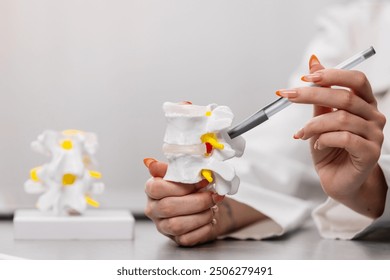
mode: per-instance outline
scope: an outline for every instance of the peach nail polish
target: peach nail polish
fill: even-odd
[[[318,58],[313,54],[310,58],[309,61],[309,69],[313,67],[314,65],[319,64],[320,64],[320,62]]]
[[[304,136],[304,132],[303,129],[301,129],[297,131],[293,136],[294,139],[300,139]]]
[[[301,77],[301,80],[305,82],[319,82],[321,79],[322,78],[320,74],[316,73],[311,74],[305,75]]]
[[[157,160],[153,158],[145,158],[143,161],[146,167],[149,168],[149,167],[152,163],[157,162]]]
[[[287,89],[284,89],[276,91],[276,95],[281,96],[279,97],[289,98],[293,98],[298,96],[298,94],[297,90]]]
[[[212,195],[212,198],[215,204],[217,204],[223,201],[223,200],[225,196],[218,195],[217,193],[216,193]]]

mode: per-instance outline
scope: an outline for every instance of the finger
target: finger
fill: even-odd
[[[311,74],[313,74],[313,75],[306,75],[301,78],[302,81],[310,82],[314,82],[316,79],[317,74],[316,76],[314,73],[323,69],[324,69],[324,66],[323,66],[315,55],[310,56],[309,65],[309,69]],[[332,109],[331,108],[317,105],[314,105],[313,112],[314,116],[316,116],[324,114],[332,111]],[[311,77],[308,81],[307,77]]]
[[[185,234],[178,236],[174,238],[177,244],[181,245],[182,246],[194,246],[198,244],[204,243],[208,241],[213,240],[216,238],[216,230],[215,226],[211,223],[209,223],[197,229]]]
[[[210,223],[212,223],[214,218],[212,210],[209,209],[197,214],[183,216],[179,216],[165,219],[160,219],[162,220],[158,223],[158,227],[160,231],[168,235],[177,236],[185,234],[201,227]]]
[[[166,163],[155,160],[157,159],[151,158],[146,158],[143,160],[145,165],[149,170],[150,174],[154,177],[164,177],[166,173],[168,165]]]
[[[191,215],[197,213],[199,213],[211,208],[215,204],[212,199],[212,194],[209,192],[197,192],[185,196],[177,197],[166,197],[160,200],[150,201],[148,204],[150,215],[156,218],[169,218],[177,216]]]
[[[309,61],[309,69],[311,74],[315,73],[317,71],[324,69],[324,68],[318,59],[315,55],[312,55]],[[313,115],[316,116],[331,112],[332,110],[331,108],[322,106],[314,105],[313,111]],[[302,76],[301,80],[306,81],[308,81],[303,78]],[[310,81],[314,82],[313,80]]]
[[[354,134],[358,135],[366,139],[371,140],[379,140],[382,134],[382,130],[371,122],[369,122],[358,116],[351,114],[346,111],[342,110],[338,110],[326,114],[317,116],[313,118],[300,130],[294,135],[294,139],[301,139],[305,140],[310,138],[316,135],[334,131],[347,131]]]
[[[157,230],[162,234],[167,237],[173,240],[174,241],[175,241],[175,237],[164,232],[160,229],[159,224],[163,219],[159,219],[151,218],[155,225]]]
[[[203,180],[199,183],[195,184],[189,184],[179,183],[168,181],[158,177],[151,177],[146,183],[145,188],[145,192],[147,196],[153,199],[160,199],[173,196],[177,197],[186,195],[195,192],[204,187]]]
[[[380,154],[381,146],[373,142],[367,140],[357,135],[344,131],[339,132],[332,132],[321,134],[317,140],[314,145],[314,149],[321,150],[328,148],[339,148],[344,149],[348,152],[355,163],[357,162],[366,163],[361,165],[362,167],[367,166],[367,163],[373,163],[377,162]]]
[[[325,70],[318,71],[309,76],[315,79],[313,81],[316,85],[327,87],[334,86],[338,86],[348,88],[352,90],[355,94],[359,96],[367,102],[371,104],[376,104],[376,100],[372,92],[371,86],[365,74],[359,71],[350,70],[332,69],[323,69]]]
[[[335,108],[347,111],[351,113],[359,116],[367,120],[369,120],[377,118],[377,111],[375,107],[371,105],[349,90],[341,89],[336,89],[320,87],[304,87],[296,89],[282,90],[277,91],[279,95],[288,98],[292,103],[312,104],[331,108]]]

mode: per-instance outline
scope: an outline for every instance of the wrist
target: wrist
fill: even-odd
[[[263,214],[255,209],[245,204],[229,198],[225,198],[219,206],[219,213],[221,221],[219,230],[218,231],[218,236],[230,233],[245,227],[261,220],[269,218]]]
[[[386,198],[388,187],[382,169],[377,163],[369,175],[366,180],[362,185],[360,189],[359,195],[360,199],[365,207],[362,214],[366,215],[373,218],[377,218],[382,215],[385,207]]]
[[[236,229],[236,224],[231,203],[230,204],[230,199],[226,198],[222,201],[222,202],[218,204],[218,222],[217,235],[219,236],[232,232]]]

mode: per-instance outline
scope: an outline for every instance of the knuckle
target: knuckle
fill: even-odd
[[[162,234],[165,235],[167,234],[164,229],[163,230],[162,223],[160,222],[155,222],[156,229]]]
[[[171,216],[173,212],[174,208],[172,204],[172,203],[169,202],[169,199],[165,198],[158,202],[158,211],[160,214],[161,215],[166,217],[167,216]]]
[[[357,87],[363,87],[367,86],[368,80],[366,76],[363,72],[358,71],[354,71],[355,75],[355,82]]]
[[[385,115],[383,114],[381,114],[383,124],[383,128],[386,124],[387,122],[387,119]]]
[[[147,180],[145,184],[145,193],[150,197],[152,187],[153,183],[153,178],[151,178]]]
[[[349,124],[350,120],[350,114],[343,110],[339,110],[338,113],[338,122],[344,127]]]
[[[381,128],[384,128],[386,124],[387,120],[385,115],[378,111],[377,117],[376,117]]]
[[[189,235],[180,235],[175,238],[176,242],[178,245],[187,247],[195,245],[195,243],[187,236]]]
[[[153,211],[151,206],[150,203],[148,203],[144,210],[144,214],[149,218],[150,218],[151,220],[152,216]]]
[[[352,137],[351,133],[350,133],[346,131],[344,131],[341,135],[341,141],[344,145],[345,146],[349,145],[352,141]]]
[[[380,157],[381,153],[381,145],[376,144],[378,143],[373,143],[369,149],[370,149],[370,153],[367,153],[368,155],[366,159],[366,160],[368,163],[373,165],[373,164],[377,163]]]
[[[181,234],[182,232],[182,225],[178,220],[177,218],[168,218],[170,219],[166,219],[167,227],[170,233],[175,236]]]
[[[155,185],[152,181],[148,189],[148,195],[150,198],[157,199],[159,198],[158,193],[158,187],[157,189]]]
[[[378,128],[376,128],[368,130],[371,135],[371,138],[374,143],[379,143],[377,144],[382,145],[384,141],[385,137],[383,132],[382,129]]]
[[[161,187],[161,181],[160,183],[153,178],[152,178],[148,180],[145,187],[145,191],[148,196],[153,199],[157,199],[161,198],[161,191],[160,193]]]
[[[348,90],[345,90],[343,96],[342,94],[343,98],[341,101],[341,104],[342,108],[350,108],[352,106],[355,96],[355,95],[352,91]]]
[[[381,133],[379,135],[379,141],[380,145],[382,145],[385,139],[385,137],[383,131],[381,131]]]

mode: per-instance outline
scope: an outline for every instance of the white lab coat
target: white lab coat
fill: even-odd
[[[390,227],[390,197],[388,193],[385,211],[381,217],[374,220],[354,212],[345,206],[324,195],[310,158],[309,141],[294,140],[292,135],[312,117],[312,106],[293,104],[273,117],[265,123],[246,134],[247,147],[243,158],[234,160],[237,171],[242,181],[238,194],[234,196],[235,199],[247,204],[268,216],[269,220],[257,223],[230,234],[228,236],[243,239],[249,238],[260,239],[282,235],[301,226],[311,215],[321,235],[326,238],[353,239],[379,227]],[[367,75],[377,98],[381,112],[390,118],[390,1],[368,0],[366,1],[355,1],[350,4],[331,8],[318,21],[318,33],[308,47],[301,66],[292,77],[290,83],[292,87],[300,85],[300,76],[308,72],[308,61],[311,54],[315,53],[325,67],[331,67],[360,51],[372,46],[376,49],[377,54],[356,68]],[[390,130],[388,125],[385,129],[385,139],[379,163],[385,175],[389,187],[390,185]]]

